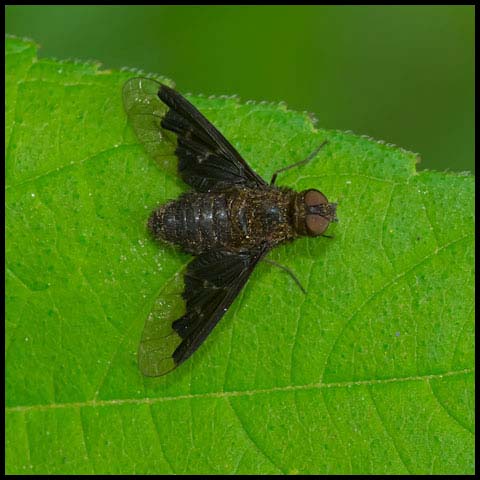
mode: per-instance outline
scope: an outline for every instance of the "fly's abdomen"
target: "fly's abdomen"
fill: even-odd
[[[148,223],[149,229],[155,237],[181,246],[185,251],[196,254],[228,244],[231,236],[231,228],[228,208],[228,200],[224,194],[201,194],[193,193],[184,195],[177,200],[161,206],[150,216]]]

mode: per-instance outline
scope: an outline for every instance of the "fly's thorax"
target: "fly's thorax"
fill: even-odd
[[[289,189],[281,189],[274,187],[260,189],[240,189],[235,192],[232,191],[231,216],[235,232],[235,241],[245,247],[257,245],[266,241],[272,246],[295,237],[290,216],[292,196],[296,193]]]
[[[336,203],[329,203],[325,195],[319,191],[314,189],[310,189],[296,194],[292,204],[292,220],[295,233],[300,236],[318,236],[323,234],[328,229],[330,222],[337,222],[336,213]]]

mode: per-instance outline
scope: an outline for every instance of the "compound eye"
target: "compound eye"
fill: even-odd
[[[314,206],[322,204],[326,204],[329,202],[328,201],[324,194],[320,192],[317,190],[310,190],[308,191],[307,191],[304,197],[304,201],[306,206]]]
[[[308,232],[313,236],[321,235],[328,228],[330,221],[324,217],[320,215],[314,214],[309,214],[305,216],[305,221]]]

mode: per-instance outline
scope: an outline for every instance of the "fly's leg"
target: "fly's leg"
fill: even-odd
[[[281,269],[290,275],[295,282],[304,294],[308,294],[304,288],[301,284],[297,277],[295,275],[289,268],[282,265],[274,261],[267,259],[262,260]]]
[[[288,166],[280,169],[273,173],[270,185],[274,185],[278,174],[280,173],[299,166],[306,164],[312,160],[318,153],[328,142],[328,140],[326,140],[318,147],[305,159]]]

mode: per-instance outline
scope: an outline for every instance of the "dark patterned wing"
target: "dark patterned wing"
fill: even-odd
[[[175,153],[178,158],[178,170],[183,180],[197,190],[202,192],[234,186],[263,187],[268,184],[255,172],[250,167],[231,144],[226,139],[195,107],[176,91],[165,85],[150,79],[133,78],[124,85],[124,104],[139,139],[146,145],[146,149],[154,158],[158,159],[157,147],[147,146],[153,141],[160,141],[166,137],[165,131],[172,132],[176,137],[176,145]],[[156,98],[152,98],[152,93],[156,87]],[[160,148],[160,156],[165,155],[164,149]],[[150,119],[142,119],[141,117],[150,115]]]
[[[254,172],[236,150],[225,138],[194,106],[178,93],[166,85],[162,85],[158,94],[160,99],[170,108],[162,122],[162,127],[173,132],[177,135],[177,147],[175,152],[179,160],[179,171],[184,181],[192,186],[198,191],[204,191],[237,185],[241,185],[253,187],[266,185],[263,179]]]
[[[184,278],[185,285],[183,295],[185,302],[185,312],[173,322],[163,316],[167,310],[168,296],[163,295],[156,303],[146,322],[139,349],[139,367],[145,376],[159,376],[168,373],[189,358],[203,342],[233,302],[247,281],[255,266],[268,253],[268,247],[266,243],[254,251],[241,253],[214,251],[205,253],[193,259],[188,266]]]

